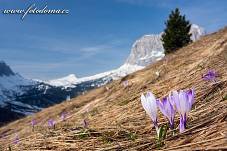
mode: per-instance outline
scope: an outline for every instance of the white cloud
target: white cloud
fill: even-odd
[[[86,53],[86,52],[90,53],[94,53],[95,52],[96,53],[102,51],[106,49],[111,49],[114,47],[112,45],[104,44],[100,45],[98,45],[89,47],[85,47],[79,50],[81,50],[81,51]]]

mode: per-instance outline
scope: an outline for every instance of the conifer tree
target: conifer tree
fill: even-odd
[[[189,33],[191,26],[190,22],[187,19],[186,21],[185,15],[182,16],[178,8],[177,8],[173,11],[171,11],[171,15],[170,13],[168,20],[165,23],[166,27],[162,36],[163,45],[165,50],[165,54],[175,51],[180,48],[186,45],[191,42],[190,36],[192,35]]]

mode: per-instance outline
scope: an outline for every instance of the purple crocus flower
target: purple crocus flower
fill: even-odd
[[[34,128],[36,124],[36,122],[33,118],[31,122],[32,127],[32,131],[34,131]]]
[[[170,102],[170,98],[168,97],[164,97],[162,101],[157,101],[158,106],[163,115],[168,118],[170,124],[170,128],[173,129],[174,129],[174,123],[175,111],[173,106]]]
[[[62,121],[66,121],[65,120],[67,116],[67,114],[68,113],[64,112],[60,114],[62,115],[60,116]]]
[[[158,130],[157,115],[158,117],[157,110],[158,112],[157,105],[157,101],[154,95],[152,94],[154,93],[149,92],[148,91],[146,95],[142,94],[141,97],[141,102],[143,107],[146,112],[150,117],[151,118],[156,129],[157,134],[158,136],[158,131],[160,130]]]
[[[32,119],[31,124],[33,128],[36,124],[36,120]]]
[[[203,79],[207,81],[215,81],[217,76],[217,73],[213,70],[209,70],[204,76],[203,74]]]
[[[48,126],[51,127],[55,127],[55,121],[53,119],[49,119],[48,122]]]
[[[187,91],[181,90],[179,91],[178,96],[179,97],[175,96],[173,97],[176,109],[180,115],[180,124],[179,129],[180,127],[180,132],[183,132],[185,129],[187,120],[187,116],[192,107],[192,106],[194,102],[194,94],[195,94],[193,89],[191,89]]]
[[[84,128],[88,128],[88,123],[87,119],[84,119],[83,122],[83,126]]]
[[[123,86],[126,87],[130,84],[129,83],[128,80],[124,80],[126,81],[123,81]]]
[[[17,133],[14,140],[13,139],[13,144],[18,144],[19,142],[19,137]]]

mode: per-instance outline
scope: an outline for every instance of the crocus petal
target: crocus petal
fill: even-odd
[[[180,113],[181,111],[179,99],[179,93],[178,92],[174,90],[172,93],[171,100],[170,101],[173,106],[175,106],[176,110]]]
[[[184,127],[186,128],[187,119],[187,115],[185,113],[183,117]]]
[[[189,89],[187,92],[188,97],[190,105],[190,110],[195,101],[194,96],[195,98],[195,93],[194,89]]]
[[[158,104],[160,111],[164,114],[162,115],[166,116],[168,119],[172,130],[173,127],[173,124],[174,120],[175,112],[173,107],[169,100],[170,100],[169,97],[165,97],[161,102],[159,101],[158,100]]]
[[[155,127],[157,124],[157,102],[154,95],[150,92],[148,92],[145,97],[142,93],[141,97],[141,101],[142,105],[146,112],[150,117],[154,123]]]
[[[160,110],[164,116],[167,116],[166,110],[165,109],[163,103],[165,99],[163,99],[162,103],[161,101],[157,101],[157,104]]]
[[[179,124],[180,133],[184,132],[185,128],[184,120],[182,116],[180,116],[180,126]]]
[[[143,93],[141,96],[141,102],[143,107],[147,114],[151,117],[150,109],[149,104],[149,103]]]
[[[169,107],[170,111],[170,120],[169,118],[170,124],[170,128],[173,129],[174,127],[174,122],[175,112],[174,108],[170,103]]]
[[[173,107],[175,108],[174,95],[173,97],[172,92],[170,92],[169,95],[169,100]]]
[[[191,107],[190,106],[190,105],[187,94],[185,91],[181,90],[180,89],[179,96],[179,100],[180,110],[180,114],[183,115],[188,112],[189,112]]]
[[[171,117],[170,122],[170,129],[174,129],[174,117]]]

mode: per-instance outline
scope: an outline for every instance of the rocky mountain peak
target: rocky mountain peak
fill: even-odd
[[[15,75],[15,74],[11,69],[4,61],[0,61],[0,78],[2,76],[6,76]]]
[[[191,34],[191,39],[192,41],[196,41],[200,39],[200,37],[206,34],[205,29],[195,24],[192,24],[191,27],[190,32],[192,35]]]
[[[162,58],[163,56],[164,58],[164,50],[161,39],[161,34],[156,34],[158,35],[153,34],[151,35],[145,35],[143,36],[134,43],[132,47],[131,52],[126,62],[126,64],[129,64],[142,66],[146,66],[150,64],[154,61]]]

